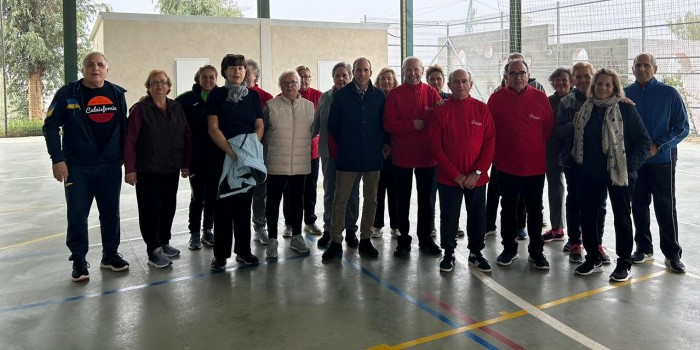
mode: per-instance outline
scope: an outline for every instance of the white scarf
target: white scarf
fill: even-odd
[[[601,132],[602,148],[603,153],[607,155],[607,168],[612,184],[618,186],[628,186],[627,162],[624,141],[623,122],[619,106],[620,97],[614,96],[603,100],[594,97],[590,98],[582,105],[575,122],[574,141],[572,149],[572,158],[579,164],[583,164],[583,138],[585,126],[590,119],[592,111],[594,106],[606,108]]]

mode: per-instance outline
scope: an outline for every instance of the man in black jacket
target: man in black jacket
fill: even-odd
[[[89,279],[87,256],[88,249],[88,233],[87,220],[93,199],[98,203],[103,254],[100,266],[115,271],[124,271],[130,266],[117,251],[120,241],[119,199],[121,184],[122,147],[127,111],[124,89],[105,80],[108,72],[108,61],[102,53],[92,52],[82,60],[82,79],[68,84],[59,89],[49,107],[43,128],[43,132],[52,163],[53,177],[64,184],[67,207],[67,245],[71,252],[69,260],[73,261],[72,280],[80,281]],[[59,129],[63,131],[62,139]]]

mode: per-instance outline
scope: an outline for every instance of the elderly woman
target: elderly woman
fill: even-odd
[[[400,236],[397,219],[396,208],[396,202],[393,183],[393,166],[391,156],[385,158],[382,170],[380,172],[380,176],[377,193],[377,204],[372,231],[372,238],[377,238],[381,237],[385,216],[384,212],[385,204],[385,196],[387,196],[389,218],[390,220],[390,231],[393,238]],[[398,85],[395,72],[393,69],[387,67],[380,70],[375,80],[375,85],[387,95],[394,88]]]
[[[441,97],[445,100],[449,98],[451,94],[443,91],[444,84],[445,80],[445,73],[442,66],[437,65],[430,65],[426,70],[426,75],[428,84],[437,90]]]
[[[546,231],[542,236],[544,242],[546,243],[565,239],[563,230],[564,226],[563,206],[564,204],[564,188],[562,168],[558,164],[559,155],[561,151],[561,140],[551,136],[547,141],[546,148],[546,154],[547,170],[546,175],[548,187],[548,197],[551,229]],[[571,90],[571,71],[567,68],[557,68],[549,77],[549,81],[555,90],[549,98],[550,105],[554,114],[554,120],[556,126],[558,107],[559,109],[560,100],[568,95]]]
[[[148,264],[161,269],[172,264],[171,258],[179,255],[181,251],[169,245],[173,220],[176,208],[176,199],[180,174],[183,178],[189,176],[189,166],[191,155],[190,140],[191,136],[185,113],[179,103],[166,97],[173,83],[163,70],[151,70],[146,80],[147,96],[133,106],[130,111],[124,143],[125,182],[136,187],[136,192],[140,230],[145,243],[148,256]]]
[[[292,236],[290,244],[290,248],[302,254],[309,254],[309,249],[302,234],[303,199],[305,178],[311,171],[311,161],[310,157],[314,116],[314,104],[310,101],[303,99],[299,93],[300,79],[299,74],[293,70],[286,70],[280,76],[278,82],[282,93],[266,103],[263,113],[265,124],[265,135],[263,140],[265,156],[265,162],[268,171],[266,216],[268,228],[269,242],[266,252],[268,260],[278,259],[278,228],[279,208],[282,195],[286,192],[289,209],[288,220],[292,228]]]
[[[568,241],[564,246],[563,251],[569,253],[569,261],[576,263],[583,263],[583,254],[581,236],[581,215],[580,192],[582,188],[579,173],[573,170],[574,163],[571,154],[574,132],[574,126],[573,122],[576,114],[587,99],[586,93],[590,88],[595,69],[589,62],[578,62],[572,66],[572,82],[574,87],[568,95],[560,100],[557,115],[553,137],[561,142],[561,149],[558,163],[564,172],[567,184],[565,204],[566,208],[566,221],[568,225]],[[598,206],[599,214],[598,226],[599,244],[597,248],[603,264],[610,264],[611,260],[607,254],[602,243],[602,238],[604,230],[604,223],[606,212],[606,203],[607,195],[601,199]]]
[[[584,246],[587,252],[585,262],[575,269],[578,275],[587,275],[593,272],[600,272],[602,264],[598,250],[599,239],[597,225],[599,218],[599,204],[605,193],[609,194],[615,222],[617,265],[609,280],[620,282],[628,280],[630,276],[633,235],[631,216],[631,197],[637,172],[648,156],[651,142],[644,125],[635,107],[621,101],[624,97],[619,75],[615,71],[603,68],[597,71],[593,78],[593,83],[588,92],[588,98],[574,118],[574,136],[571,154],[575,164],[575,170],[581,175],[581,184],[585,184],[585,191],[581,191],[581,221]]]
[[[209,96],[206,108],[209,134],[219,149],[215,156],[217,168],[222,171],[224,164],[248,155],[247,148],[241,147],[246,143],[252,147],[259,146],[263,135],[264,127],[260,97],[256,91],[248,89],[244,80],[246,73],[246,61],[244,55],[228,54],[221,61],[221,73],[225,80],[225,87],[215,89]],[[219,196],[216,202],[214,228],[216,235],[213,258],[210,267],[212,271],[223,271],[230,256],[233,237],[235,236],[234,252],[237,261],[247,265],[259,265],[259,259],[251,253],[250,243],[251,233],[251,207],[253,192],[251,187],[235,190],[229,182],[220,180]],[[263,155],[258,154],[260,163]],[[230,142],[230,140],[241,140],[238,142]]]
[[[323,234],[316,243],[319,248],[324,248],[328,246],[330,242],[330,234],[332,211],[332,205],[334,198],[336,171],[336,163],[335,159],[331,158],[328,146],[328,120],[330,108],[333,98],[333,94],[338,90],[347,85],[352,79],[352,68],[350,64],[343,62],[339,62],[332,68],[332,75],[334,83],[333,87],[322,95],[317,109],[314,116],[314,133],[319,135],[319,154],[322,162],[324,197],[324,212],[323,217],[324,223]],[[358,230],[357,221],[359,217],[359,179],[351,190],[351,195],[346,208],[345,226],[346,234],[346,242],[351,246],[357,247],[359,243],[356,236],[356,231]]]
[[[218,174],[214,172],[211,156],[215,146],[208,134],[208,126],[205,108],[209,93],[215,88],[218,74],[217,69],[209,64],[199,68],[194,77],[195,83],[191,90],[180,95],[175,100],[180,103],[185,113],[192,135],[192,158],[189,178],[191,193],[189,208],[189,226],[190,238],[188,248],[192,250],[200,249],[203,243],[209,246],[214,246],[213,227],[214,208],[216,199]],[[200,238],[200,227],[203,231]]]
[[[317,217],[315,213],[315,209],[317,200],[317,186],[320,162],[319,153],[319,137],[318,135],[312,140],[311,151],[311,173],[305,177],[305,182],[303,198],[303,214],[304,226],[303,230],[315,235],[321,235],[322,231],[316,224]],[[312,102],[315,110],[318,107],[322,92],[311,87],[311,71],[309,67],[303,66],[299,66],[295,69],[300,77],[299,95],[303,98]],[[290,215],[290,206],[287,200],[288,193],[286,191],[283,202],[283,207],[285,219],[285,229],[283,233],[284,237],[292,237],[292,230],[290,222],[288,218]]]

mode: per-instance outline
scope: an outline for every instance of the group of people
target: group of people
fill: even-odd
[[[417,192],[417,239],[420,252],[442,256],[439,269],[449,273],[454,267],[461,209],[465,201],[468,262],[484,273],[492,270],[482,252],[486,234],[496,233],[495,212],[500,197],[502,250],[495,262],[505,267],[518,258],[518,240],[529,238],[528,259],[536,269],[550,269],[543,247],[545,243],[564,239],[565,223],[569,239],[564,248],[580,276],[602,271],[601,264],[612,263],[601,243],[608,195],[615,220],[617,266],[609,278],[615,282],[629,279],[632,264],[653,259],[649,206],[653,197],[666,265],[674,272],[683,272],[675,206],[676,145],[689,133],[687,111],[677,91],[655,79],[657,65],[653,55],[641,54],[633,60],[634,83],[623,90],[619,74],[607,68],[596,70],[590,63],[580,62],[569,68],[557,68],[549,78],[556,92],[548,98],[531,74],[522,54],[512,54],[503,70],[504,83],[485,103],[471,97],[472,75],[462,68],[446,74],[438,65],[425,69],[420,59],[408,56],[401,65],[402,84],[390,67],[380,70],[373,84],[371,61],[361,56],[351,64],[340,62],[332,68],[333,88],[323,93],[310,87],[311,70],[304,66],[282,72],[277,80],[281,93],[275,97],[259,88],[260,66],[242,55],[226,54],[220,66],[224,87],[216,86],[218,71],[211,64],[198,69],[192,90],[173,99],[167,97],[173,83],[164,70],[152,70],[145,81],[147,95],[127,111],[123,88],[107,81],[108,63],[104,55],[93,51],[82,61],[83,78],[60,89],[51,103],[43,129],[56,180],[64,182],[68,217],[67,244],[71,252],[73,281],[89,279],[87,219],[93,198],[98,204],[103,245],[101,267],[120,272],[130,267],[119,252],[119,199],[122,160],[125,168],[124,182],[136,186],[140,230],[147,247],[148,265],[164,268],[181,252],[170,244],[179,176],[190,179],[189,250],[213,245],[212,271],[224,271],[232,249],[238,263],[257,265],[260,259],[251,253],[251,238],[265,246],[266,260],[278,259],[278,226],[280,203],[284,214],[283,237],[290,237],[289,248],[305,256],[310,250],[301,232],[316,234],[324,263],[343,256],[343,244],[369,258],[380,256],[371,239],[382,236],[387,206],[391,236],[396,238],[395,257],[405,257],[411,252],[410,202],[414,178]],[[323,176],[323,227],[316,226],[316,191],[320,166]],[[542,234],[544,177],[547,181],[551,228]],[[435,209],[438,192],[440,201],[440,247],[435,242]],[[441,91],[446,79],[451,94]],[[358,203],[361,184],[364,203]]]

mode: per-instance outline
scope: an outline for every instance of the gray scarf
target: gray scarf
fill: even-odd
[[[607,168],[612,184],[618,186],[628,186],[628,180],[627,165],[624,141],[623,123],[619,105],[620,97],[613,96],[609,98],[602,100],[595,97],[590,98],[582,105],[575,123],[574,140],[574,144],[572,148],[572,156],[578,165],[583,163],[583,137],[585,127],[590,118],[594,106],[606,108],[601,132],[602,148],[603,153],[607,155]]]
[[[227,80],[226,79],[224,87],[228,89],[228,94],[227,101],[233,102],[235,103],[239,101],[248,94],[248,89],[244,81],[239,85],[234,84]]]

